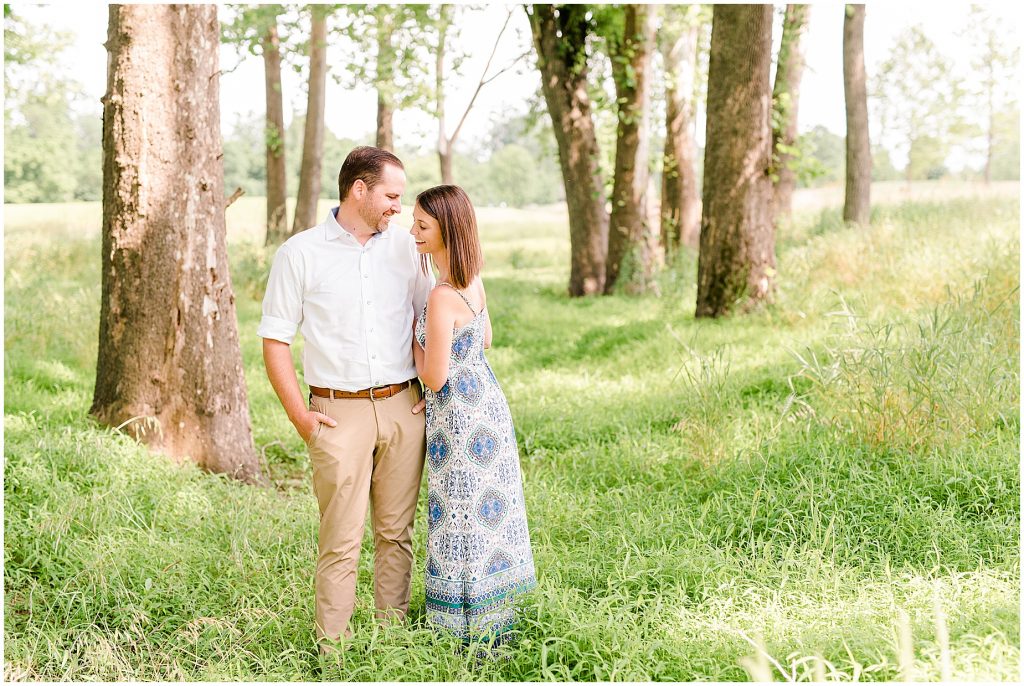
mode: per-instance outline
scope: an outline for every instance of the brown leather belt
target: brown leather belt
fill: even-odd
[[[356,391],[347,391],[324,388],[313,386],[309,386],[311,394],[318,397],[338,399],[363,399],[378,400],[388,398],[404,390],[410,386],[412,380],[399,383],[369,388]]]

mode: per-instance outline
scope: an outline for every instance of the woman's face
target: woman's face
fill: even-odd
[[[413,225],[410,231],[416,242],[416,249],[419,254],[430,254],[442,252],[445,248],[438,221],[426,213],[417,203],[413,210]]]

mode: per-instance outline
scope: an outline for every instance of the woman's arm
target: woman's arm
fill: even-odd
[[[456,304],[452,300],[461,305],[462,302],[455,293],[446,293],[447,288],[436,288],[431,293],[428,299],[426,323],[426,347],[417,355],[418,345],[414,346],[414,358],[416,362],[417,372],[424,384],[436,392],[444,386],[448,378],[449,364],[456,313]]]

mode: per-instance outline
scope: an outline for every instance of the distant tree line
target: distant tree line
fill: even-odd
[[[453,173],[478,206],[520,206],[552,204],[564,199],[549,121],[525,114],[508,116],[494,122],[486,140],[455,152],[452,157]],[[224,137],[224,161],[225,189],[242,188],[247,196],[264,196],[267,181],[263,129],[263,114],[240,115]],[[328,128],[323,133],[320,199],[337,199],[337,167],[354,145],[374,144],[374,138],[338,138]],[[405,163],[410,191],[442,183],[436,153],[398,148],[396,152]],[[301,148],[305,114],[295,112],[283,135],[285,150]],[[298,188],[301,160],[295,157],[286,159],[285,177],[287,188]]]
[[[82,88],[55,66],[64,38],[43,26],[30,25],[19,17],[17,7],[5,6],[5,198],[7,202],[98,201],[101,197],[101,117],[87,106]],[[971,64],[981,78],[960,87],[955,94],[962,106],[972,102],[986,110],[986,128],[954,123],[945,137],[928,133],[898,140],[894,133],[911,122],[896,122],[897,113],[883,104],[895,99],[896,76],[913,64],[949,61],[918,29],[898,37],[891,57],[871,82],[872,115],[881,139],[902,154],[913,151],[912,164],[894,167],[890,150],[876,141],[871,150],[873,180],[936,179],[950,176],[944,159],[956,143],[970,139],[972,149],[986,156],[983,166],[958,172],[958,178],[1002,180],[1019,178],[1019,104],[1006,91],[1007,71],[1017,58],[983,8],[976,9],[966,27],[981,48]],[[331,73],[326,87],[354,88],[371,81],[379,91],[376,134],[362,141],[338,140],[326,126],[323,132],[319,198],[332,198],[337,164],[352,143],[377,143],[393,149],[392,115],[399,109],[421,106],[430,95],[420,86],[427,77],[423,59],[429,56],[428,37],[422,6],[348,6],[333,15],[335,29],[348,31],[366,44],[350,65]],[[453,175],[481,205],[523,205],[562,201],[554,136],[549,120],[538,117],[538,99],[530,113],[493,123],[492,136],[505,144],[455,145],[452,154]],[[240,186],[248,196],[267,196],[266,142],[281,139],[289,155],[282,156],[283,188],[298,191],[306,117],[303,111],[292,113],[291,126],[285,127],[283,106],[274,119],[279,127],[265,132],[263,113],[240,119],[224,131],[225,186],[229,192]],[[683,88],[691,97],[675,100],[675,107],[689,106],[688,122],[702,105],[710,24],[708,12],[695,5],[666,11],[654,61],[665,79],[665,92],[652,91],[652,107],[672,108],[669,80],[684,79]],[[308,59],[308,18],[291,5],[233,6],[222,13],[222,39],[266,60],[262,45],[278,44],[277,80],[270,79],[270,93],[280,95],[280,68],[302,68]],[[844,172],[844,138],[819,125],[796,138],[795,187],[812,187],[842,181]],[[651,128],[651,149],[665,149],[665,162],[651,164],[651,181],[660,184],[678,178],[662,130]],[[614,130],[597,122],[604,179],[612,178]],[[398,150],[430,183],[443,178],[428,169],[426,152]],[[694,149],[699,191],[704,150]],[[680,54],[697,51],[696,62],[677,63]],[[610,107],[610,98],[591,88],[601,107]],[[706,14],[701,23],[692,20],[701,10]],[[667,38],[674,35],[675,57]],[[695,245],[694,235],[683,242]]]

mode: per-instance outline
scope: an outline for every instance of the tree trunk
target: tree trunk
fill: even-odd
[[[102,292],[96,383],[90,412],[102,423],[119,428],[178,460],[190,459],[210,470],[253,482],[263,480],[253,442],[226,250],[218,71],[219,27],[215,5],[111,5],[109,9],[107,94],[104,98]]]
[[[544,96],[552,122],[558,149],[569,215],[571,263],[568,292],[573,297],[603,293],[604,287],[609,218],[604,205],[604,188],[598,162],[599,152],[587,88],[588,72],[586,57],[586,42],[588,30],[587,7],[577,5],[562,5],[556,14],[553,5],[531,5],[528,12]]]
[[[285,132],[281,74],[281,59],[278,30],[275,18],[262,41],[262,48],[265,72],[266,121],[265,136],[267,184],[267,228],[265,245],[278,245],[288,237],[288,229],[286,203],[287,199],[287,189],[284,138]]]
[[[843,216],[845,221],[866,225],[870,222],[871,154],[868,123],[867,94],[864,60],[864,33],[865,5],[846,5],[843,45],[843,63],[847,128],[846,145],[846,173],[845,198]],[[908,159],[907,171],[908,185],[911,166]]]
[[[792,213],[792,198],[796,185],[796,173],[793,167],[793,155],[788,151],[796,146],[798,137],[798,116],[800,87],[804,65],[802,38],[809,20],[810,5],[796,4],[787,4],[786,8],[773,93],[773,106],[777,114],[772,143],[772,153],[777,179],[775,183],[773,217],[789,217]]]
[[[300,176],[293,227],[293,234],[317,225],[317,208],[321,187],[321,173],[323,149],[326,77],[327,68],[326,61],[327,16],[320,8],[314,5],[311,9],[310,64],[307,105]]]
[[[737,306],[744,310],[770,298],[773,292],[775,271],[774,229],[771,217],[772,186],[769,174],[771,146],[770,110],[771,90],[770,82],[772,5],[714,5],[709,71],[703,209],[698,270],[697,317],[715,317],[727,314]]]
[[[394,30],[394,18],[389,8],[378,8],[376,28],[378,48],[376,64],[377,84],[377,92],[376,147],[393,152],[394,148],[393,135],[393,109],[391,88],[394,77],[395,52],[392,37]]]
[[[377,120],[375,143],[376,147],[392,152],[394,151],[393,130],[393,109],[390,104],[382,93],[378,90]]]
[[[452,154],[451,149],[446,142],[439,150],[439,158],[442,184],[454,184],[454,178],[452,166]]]
[[[649,5],[626,4],[624,9],[625,23],[623,42],[611,60],[618,104],[618,120],[614,177],[604,293],[611,293],[622,275],[627,292],[637,293],[651,288],[656,260],[657,238],[652,232],[648,216],[647,198],[649,149],[648,138],[650,57],[654,42],[655,14]]]
[[[452,152],[446,130],[444,99],[444,62],[446,47],[447,30],[450,23],[452,10],[450,5],[439,5],[440,15],[438,21],[438,44],[435,56],[435,85],[436,107],[438,122],[438,129],[437,148],[442,184],[453,184],[452,162],[451,158]]]
[[[661,196],[661,241],[667,256],[671,256],[682,243],[696,249],[699,236],[700,216],[700,200],[697,189],[696,172],[697,149],[693,133],[694,110],[692,101],[694,86],[699,26],[692,24],[685,27],[679,36],[670,43],[666,42],[662,50],[665,66],[666,96],[666,129],[663,159]]]

